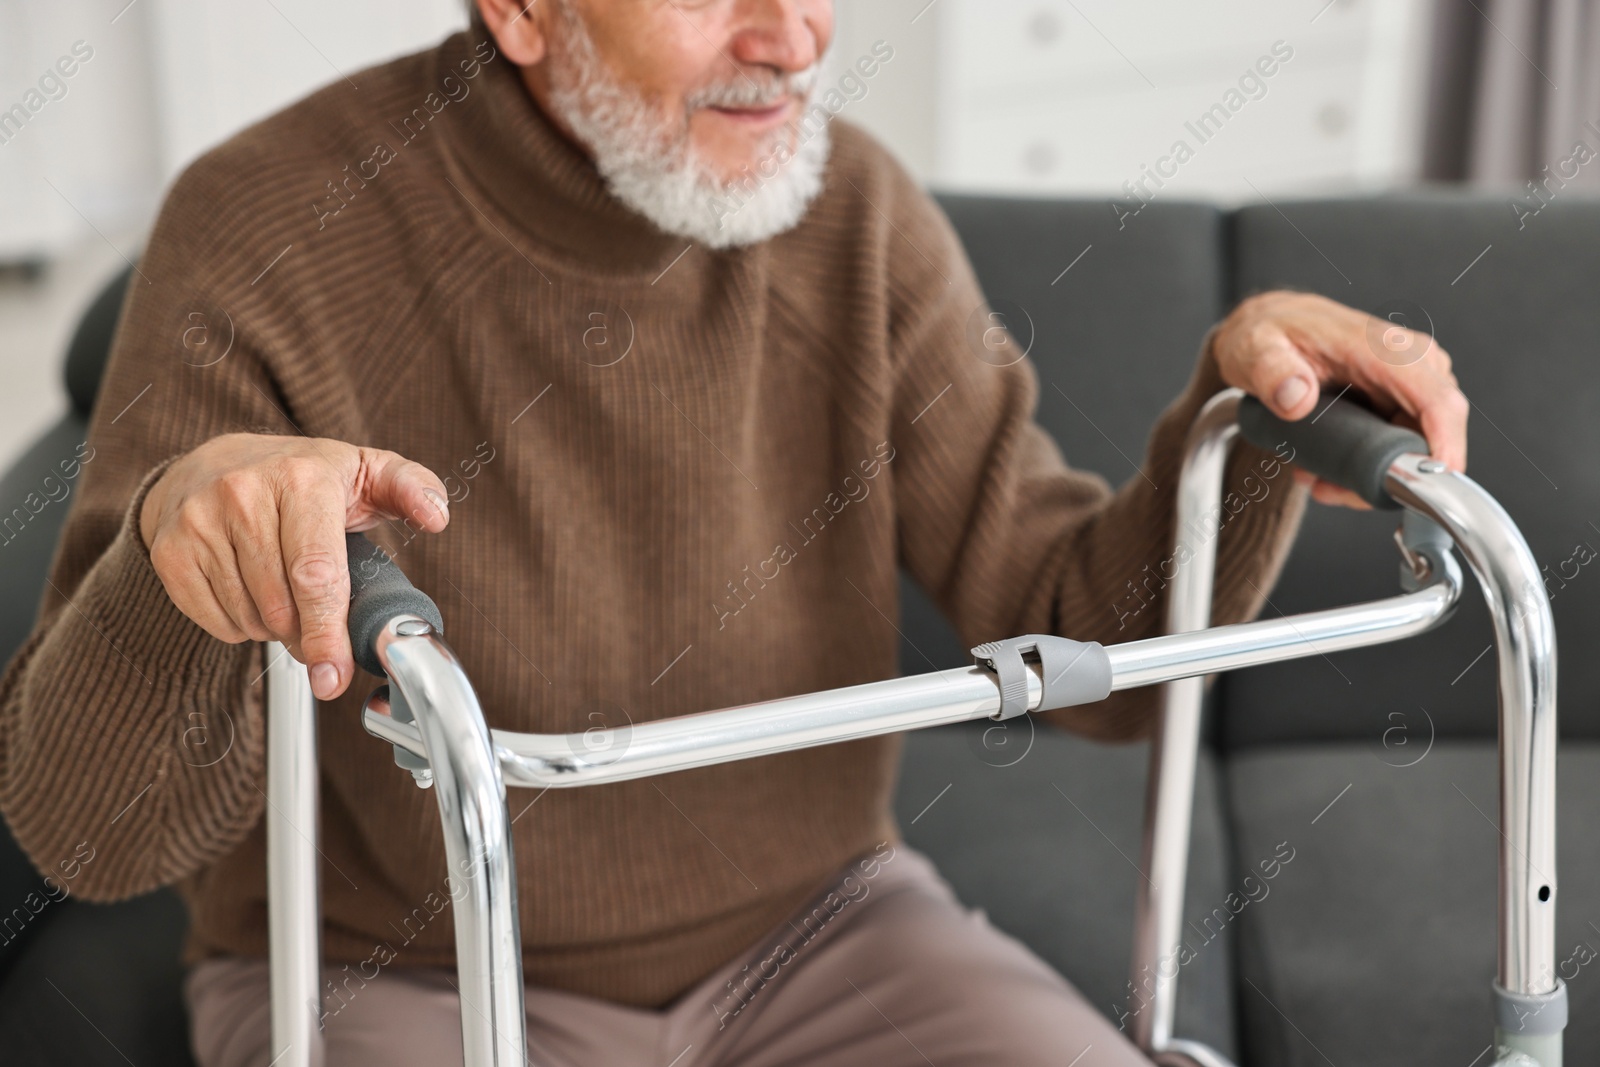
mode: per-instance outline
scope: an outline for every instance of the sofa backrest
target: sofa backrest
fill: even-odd
[[[1452,356],[1456,375],[1471,402],[1469,474],[1496,497],[1517,523],[1541,566],[1558,628],[1562,735],[1600,737],[1600,658],[1590,653],[1600,635],[1600,367],[1594,351],[1600,335],[1600,202],[1565,193],[1533,215],[1519,215],[1505,197],[1433,194],[1251,206],[1230,217],[1234,297],[1277,286],[1315,291],[1368,311],[1421,321]],[[1221,680],[1222,741],[1229,748],[1324,739],[1365,740],[1378,754],[1400,742],[1422,745],[1433,736],[1495,736],[1497,710],[1492,631],[1481,593],[1472,581],[1454,618],[1430,634],[1398,644],[1237,672]],[[1395,589],[1394,515],[1314,507],[1267,613],[1291,613],[1392,594]]]
[[[83,313],[70,341],[64,365],[64,381],[73,411],[87,419],[95,400],[135,267],[131,264],[108,281]]]

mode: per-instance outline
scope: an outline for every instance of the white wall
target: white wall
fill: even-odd
[[[164,188],[188,160],[234,131],[352,70],[432,43],[466,22],[459,0],[0,0],[0,121],[12,105],[36,103],[15,131],[0,125],[0,264],[47,260],[52,267],[40,282],[0,284],[0,468],[6,465],[65,410],[60,360],[79,314],[105,281],[137,253]],[[91,58],[73,63],[58,100],[39,90],[39,79],[79,42]]]
[[[170,176],[201,151],[243,127],[322,86],[346,80],[348,74],[375,63],[429,46],[466,24],[460,0],[210,0],[145,0],[152,9],[152,44],[163,145],[160,153],[164,172]]]
[[[836,0],[836,33],[830,61],[837,72],[870,53],[875,42],[882,40],[894,50],[894,56],[868,83],[865,97],[846,106],[841,115],[867,128],[899,157],[912,173],[925,181],[935,176],[938,149],[936,101],[940,42],[937,3],[930,8],[927,0]],[[995,0],[1014,4],[1021,0]]]
[[[20,129],[0,128],[0,262],[56,256],[102,233],[115,244],[137,244],[138,231],[148,223],[164,186],[195,155],[250,123],[361,67],[430,45],[466,22],[458,0],[19,0],[0,0],[0,117],[15,104],[28,110]],[[58,100],[39,90],[39,81],[64,58],[75,69]],[[91,56],[86,62],[73,57],[73,45]]]
[[[113,233],[139,224],[151,211],[160,182],[155,115],[142,4],[122,12],[125,0],[0,0],[0,122],[15,107],[20,128],[0,126],[0,262],[47,256],[98,229]]]

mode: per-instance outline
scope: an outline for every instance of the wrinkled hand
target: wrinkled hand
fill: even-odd
[[[408,519],[431,533],[441,531],[449,520],[444,484],[431,471],[394,453],[333,440],[239,433],[215,437],[174,462],[150,488],[140,511],[140,533],[167,594],[181,612],[213,636],[228,643],[277,640],[309,668],[313,691],[322,700],[343,693],[355,673],[346,623],[350,594],[344,534],[373,528],[383,519]]]
[[[1260,399],[1277,415],[1291,422],[1308,416],[1323,389],[1335,394],[1349,385],[1364,392],[1379,413],[1425,436],[1433,456],[1459,472],[1466,468],[1468,404],[1452,373],[1450,357],[1433,338],[1316,295],[1274,290],[1245,299],[1220,325],[1213,339],[1213,352],[1224,380]],[[1349,491],[1297,469],[1295,479],[1312,487],[1313,497],[1320,502],[1362,508],[1369,506]]]

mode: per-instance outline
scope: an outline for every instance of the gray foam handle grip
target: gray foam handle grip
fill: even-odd
[[[1392,424],[1349,399],[1321,398],[1312,413],[1293,423],[1279,418],[1254,396],[1241,400],[1237,419],[1242,437],[1259,448],[1274,453],[1321,478],[1351,490],[1374,507],[1392,509],[1400,507],[1385,490],[1385,475],[1392,461],[1403,453],[1429,454],[1427,443],[1419,433]],[[1283,444],[1294,450],[1291,456],[1282,452]]]
[[[400,615],[415,615],[427,620],[438,632],[443,633],[442,618],[434,602],[412,584],[395,561],[380,547],[361,533],[346,533],[346,544],[351,593],[348,617],[348,627],[355,663],[369,673],[383,678],[385,672],[375,652],[375,641],[391,620]]]

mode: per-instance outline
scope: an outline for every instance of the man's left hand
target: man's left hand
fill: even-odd
[[[1468,403],[1452,374],[1450,357],[1433,338],[1316,295],[1276,290],[1247,298],[1220,325],[1213,340],[1213,352],[1224,380],[1258,398],[1282,419],[1297,420],[1311,413],[1321,390],[1354,387],[1364,392],[1376,410],[1396,423],[1423,433],[1433,456],[1459,472],[1465,470]],[[1369,506],[1349,491],[1297,469],[1296,479],[1312,487],[1312,496],[1320,502],[1362,508]]]

